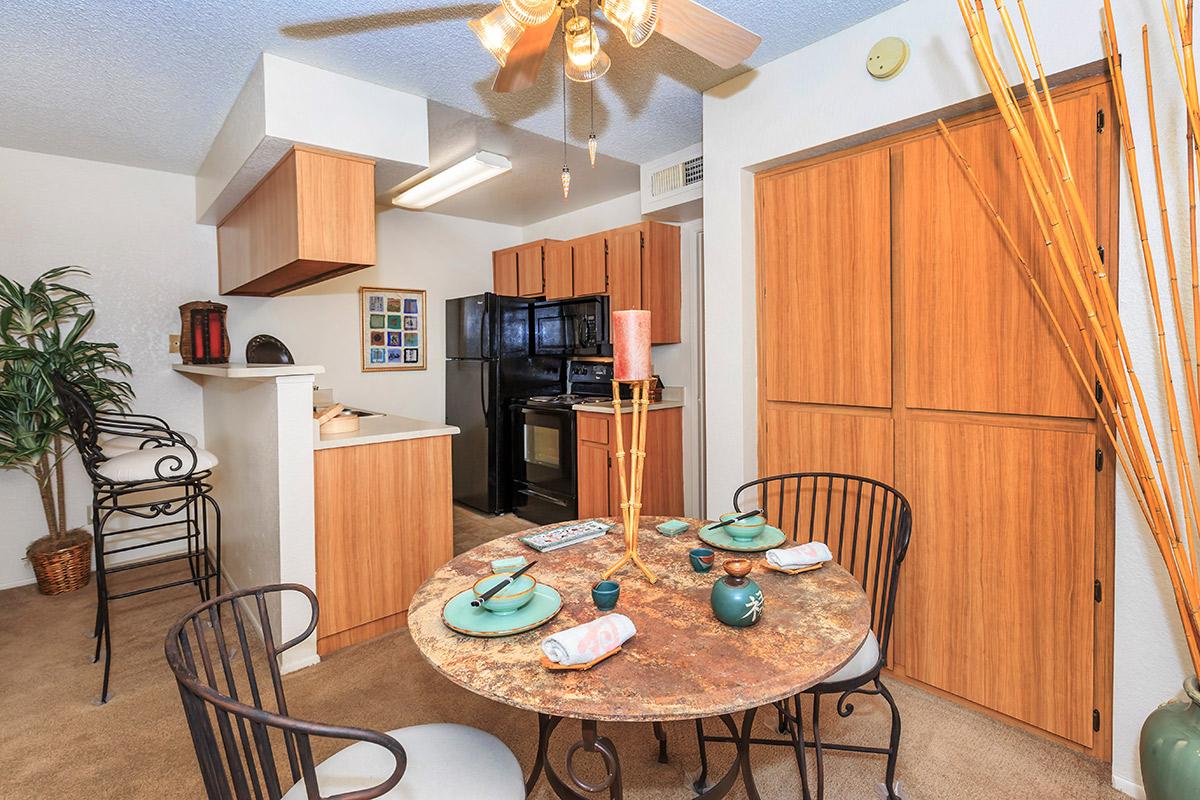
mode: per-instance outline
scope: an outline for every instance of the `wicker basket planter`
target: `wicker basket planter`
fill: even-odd
[[[39,592],[46,595],[56,595],[76,590],[88,584],[91,570],[91,536],[81,528],[67,532],[65,537],[54,541],[47,536],[34,541],[27,549],[26,556],[34,570]]]

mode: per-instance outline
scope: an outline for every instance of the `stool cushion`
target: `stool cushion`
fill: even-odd
[[[451,799],[525,800],[524,778],[517,759],[502,741],[490,734],[472,727],[454,724],[427,724],[403,728],[387,733],[404,747],[407,758],[407,768],[398,785],[381,797],[386,800],[447,800]],[[315,767],[321,797],[369,788],[383,782],[395,768],[395,760],[390,752],[374,744],[360,741],[336,753]],[[308,796],[302,779],[283,796],[283,800],[304,800]]]
[[[878,641],[873,631],[869,631],[866,639],[849,662],[822,683],[828,684],[851,680],[859,677],[873,670],[878,664],[880,656],[880,650]]]
[[[141,436],[123,435],[118,436],[111,435],[100,438],[99,444],[104,454],[109,458],[129,452],[141,449],[149,449],[156,446],[155,441]],[[187,445],[194,448],[198,445],[196,437],[188,433],[180,431],[174,431],[175,436],[182,438]],[[162,441],[167,441],[166,436]]]
[[[199,449],[192,451],[182,447],[164,447],[130,451],[101,462],[96,467],[97,472],[108,480],[118,483],[126,483],[179,477],[191,472],[202,472],[217,465],[218,459],[207,450]]]

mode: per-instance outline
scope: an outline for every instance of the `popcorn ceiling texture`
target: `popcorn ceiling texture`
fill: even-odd
[[[562,137],[561,88],[549,56],[537,86],[512,96],[490,91],[496,65],[465,26],[466,19],[488,11],[488,3],[461,4],[351,0],[336,3],[307,0],[208,0],[203,3],[178,3],[171,0],[117,0],[86,4],[64,0],[13,0],[0,18],[0,85],[4,86],[4,113],[0,115],[0,146],[194,174],[262,50],[418,95],[555,138]],[[700,140],[701,92],[744,70],[721,70],[660,36],[634,52],[619,35],[607,43],[614,65],[596,90],[598,132],[608,154],[639,164]],[[899,4],[898,0],[707,0],[708,7],[765,36],[750,65],[760,65]],[[582,144],[588,134],[587,87],[572,85],[571,138]],[[608,37],[608,26],[600,24],[602,39]]]

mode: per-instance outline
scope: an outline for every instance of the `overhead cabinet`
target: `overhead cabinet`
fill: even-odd
[[[545,240],[494,252],[494,292],[503,295],[557,299],[608,294],[612,310],[642,309],[652,311],[652,341],[656,344],[679,343],[680,339],[680,235],[678,227],[649,221],[563,242]]]
[[[374,181],[374,161],[354,156],[295,146],[218,226],[219,286],[222,295],[274,296],[375,264],[376,255]]]

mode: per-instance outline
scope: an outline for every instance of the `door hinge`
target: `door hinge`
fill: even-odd
[[[1104,455],[1102,450],[1098,448],[1095,452],[1095,468],[1097,472],[1102,471],[1104,462]]]
[[[1098,604],[1102,603],[1103,598],[1102,583],[1098,579],[1094,581],[1094,601]]]
[[[1100,713],[1098,709],[1093,709],[1092,714],[1092,729],[1095,733],[1100,731]]]
[[[1097,110],[1096,121],[1096,129],[1097,133],[1102,133],[1105,128],[1105,114],[1103,109]]]
[[[1105,250],[1102,245],[1098,245],[1097,249],[1101,265],[1105,263]]]
[[[639,245],[640,249],[644,250],[645,246],[645,238],[644,233],[639,232]]]
[[[1103,403],[1104,399],[1104,391],[1101,382],[1097,379],[1095,383],[1095,398],[1097,403]]]

